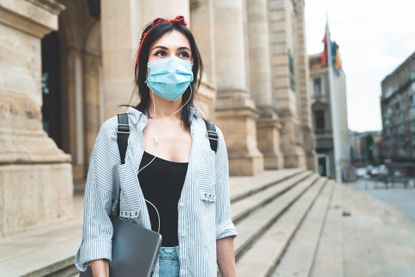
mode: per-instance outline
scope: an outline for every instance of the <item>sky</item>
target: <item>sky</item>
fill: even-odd
[[[415,0],[305,0],[306,36],[307,50],[308,54],[316,54],[323,50],[322,39],[324,35],[326,20],[326,13],[328,14],[329,26],[332,39],[338,43],[346,78],[348,125],[350,130],[359,132],[381,130],[382,126],[380,109],[381,81],[415,51]]]

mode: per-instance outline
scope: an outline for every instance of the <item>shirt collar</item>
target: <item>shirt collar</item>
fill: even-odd
[[[148,119],[146,115],[137,109],[133,107],[129,106],[131,107],[128,107],[127,112],[131,117],[132,123],[136,124],[140,121],[145,124],[148,122]],[[200,117],[200,114],[194,106],[190,106],[190,112],[191,122],[192,120],[197,118]]]

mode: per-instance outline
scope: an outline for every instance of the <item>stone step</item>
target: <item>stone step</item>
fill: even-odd
[[[326,181],[326,179],[318,178],[310,182],[304,181],[297,186],[299,191],[297,193],[296,200],[285,208],[285,212],[275,221],[269,227],[244,254],[237,262],[238,276],[268,276],[272,271],[281,258],[288,246],[292,237],[300,226],[302,221],[305,217],[310,207],[319,194]],[[278,200],[275,206],[281,205],[282,198]]]
[[[301,277],[301,276],[308,277],[312,267],[316,251],[326,217],[328,208],[334,187],[332,182],[327,182],[318,196],[301,225],[292,239],[287,250],[278,264],[276,269],[271,276],[276,277],[288,277],[292,276]],[[299,200],[302,201],[303,197]]]
[[[260,209],[258,209],[251,213],[249,215],[236,225],[239,234],[235,240],[235,252],[237,261],[258,237],[263,233],[284,213],[319,177],[317,174],[312,174],[307,178],[299,182],[289,190],[264,206]]]
[[[343,277],[343,216],[342,185],[334,182],[335,181],[330,181],[330,185],[333,186],[333,193],[327,212],[326,220],[321,233],[319,242],[317,247],[312,269],[308,276],[334,276]]]
[[[231,201],[232,203],[236,202],[267,188],[281,182],[293,177],[305,171],[304,169],[298,168],[293,169],[268,170],[259,176],[246,176],[234,177],[230,178],[231,194]]]
[[[252,195],[234,203],[233,202],[231,207],[232,211],[232,218],[235,225],[250,213],[263,206],[288,190],[292,188],[294,185],[310,176],[313,172],[307,171],[308,172],[303,172],[292,177],[284,180],[266,188]]]
[[[37,228],[28,232],[24,232],[0,240],[0,276],[32,276],[47,276],[58,272],[65,268],[64,272],[72,272],[76,269],[72,267],[74,255],[80,242],[82,233],[81,224],[82,217]],[[57,275],[61,277],[67,275]]]

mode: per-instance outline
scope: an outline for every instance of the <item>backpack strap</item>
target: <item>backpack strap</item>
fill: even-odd
[[[128,141],[129,133],[130,135],[130,130],[128,122],[128,117],[127,113],[122,113],[124,114],[119,114],[117,115],[118,119],[117,140],[118,147],[120,155],[121,163],[122,164],[126,163],[125,162],[125,158]]]
[[[118,119],[117,140],[120,156],[121,164],[125,164],[125,158],[128,141],[129,133],[130,135],[130,130],[128,122],[128,115],[125,113],[117,115]],[[211,149],[216,152],[219,138],[216,129],[215,124],[205,119],[204,119],[206,126],[207,131],[206,134],[209,140]]]
[[[130,130],[128,122],[128,117],[127,113],[122,113],[124,114],[118,114],[117,116],[118,120],[117,137],[117,141],[120,157],[121,164],[125,164],[125,157],[128,143],[128,139],[130,132]],[[119,187],[118,191],[118,195],[116,196],[117,202],[115,213],[115,214],[110,215],[114,218],[118,218],[120,211],[120,198],[119,200],[121,188]]]
[[[211,149],[216,153],[218,144],[219,137],[217,131],[216,133],[216,129],[215,124],[203,118],[203,119],[205,122],[207,131],[206,134],[209,140]]]

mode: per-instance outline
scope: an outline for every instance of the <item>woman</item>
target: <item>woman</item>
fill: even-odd
[[[135,77],[139,90],[140,102],[136,107],[129,107],[127,112],[129,117],[130,132],[124,165],[120,163],[120,157],[117,146],[117,117],[113,116],[104,122],[99,131],[91,157],[85,190],[83,235],[81,244],[75,258],[75,266],[83,272],[90,265],[94,276],[109,276],[108,262],[111,258],[112,225],[108,215],[115,210],[116,204],[112,201],[119,184],[121,188],[120,201],[120,215],[129,218],[134,222],[154,230],[158,227],[157,216],[153,207],[147,205],[145,199],[151,202],[159,211],[161,220],[160,229],[163,239],[162,246],[153,276],[216,276],[218,267],[223,276],[235,276],[234,239],[237,233],[230,214],[228,158],[226,146],[222,131],[216,126],[219,137],[216,154],[210,147],[205,122],[193,105],[193,97],[199,86],[202,73],[202,64],[200,54],[193,37],[183,17],[179,16],[172,20],[158,18],[146,27],[142,35],[136,60]]]

